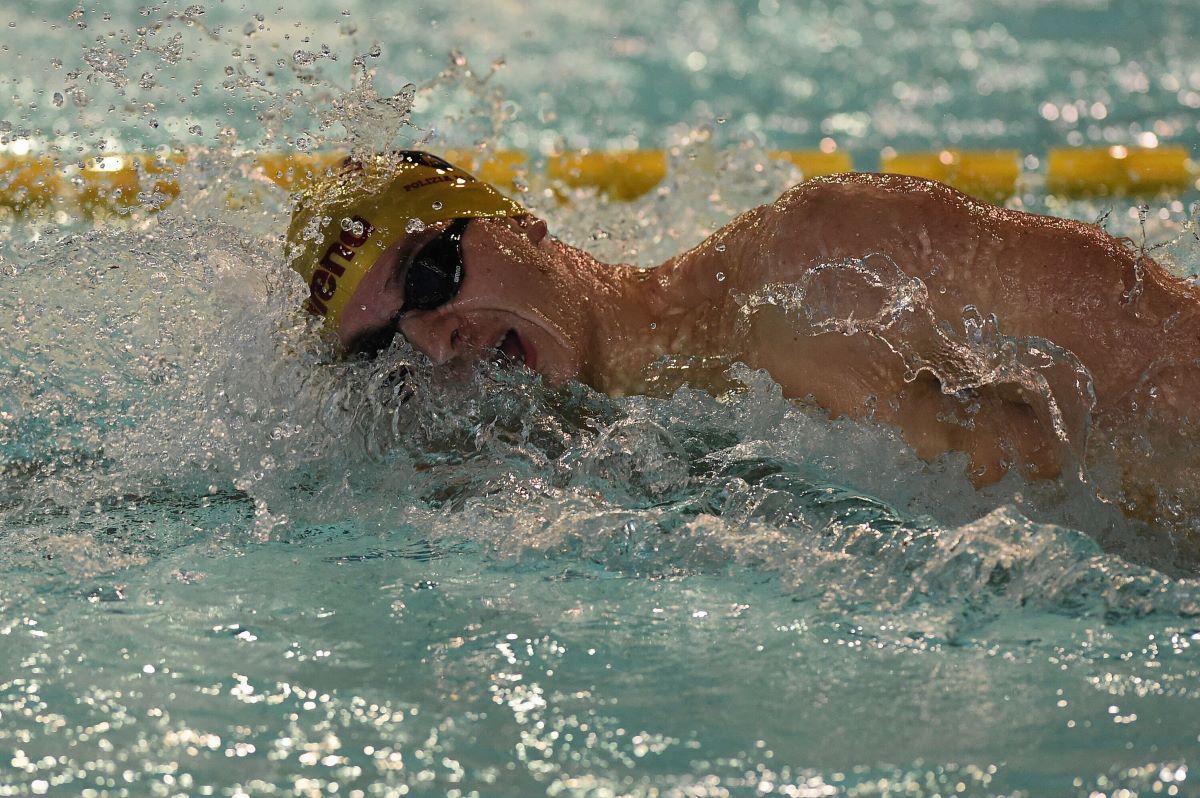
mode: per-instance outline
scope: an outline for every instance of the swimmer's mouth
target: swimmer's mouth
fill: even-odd
[[[496,343],[495,348],[505,361],[533,369],[535,365],[534,359],[519,335],[515,329],[511,329]]]

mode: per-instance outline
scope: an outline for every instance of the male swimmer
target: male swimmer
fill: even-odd
[[[968,476],[978,486],[998,480],[1012,467],[1031,478],[1050,478],[1098,457],[1122,471],[1120,495],[1112,497],[1127,513],[1151,520],[1197,516],[1196,426],[1200,423],[1200,291],[1094,225],[1009,210],[980,202],[932,180],[888,174],[847,174],[810,180],[785,192],[776,202],[745,212],[700,245],[652,269],[605,264],[547,234],[547,224],[488,185],[428,153],[405,152],[344,168],[302,195],[289,230],[293,266],[309,283],[308,309],[324,318],[346,352],[375,352],[400,333],[438,365],[470,363],[499,351],[556,385],[575,378],[613,396],[644,391],[649,367],[665,356],[725,357],[766,370],[791,399],[815,402],[834,416],[868,418],[897,427],[922,458],[954,450],[969,455]]]

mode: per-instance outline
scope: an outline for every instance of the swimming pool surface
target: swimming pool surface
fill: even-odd
[[[525,374],[483,365],[467,384],[446,381],[401,344],[373,364],[337,364],[294,309],[302,289],[280,261],[289,197],[253,176],[246,152],[390,143],[528,150],[535,159],[563,148],[670,148],[672,173],[658,190],[628,205],[577,191],[564,206],[534,185],[523,199],[550,218],[553,231],[606,257],[652,263],[698,241],[737,212],[775,198],[797,175],[762,157],[767,148],[819,148],[827,138],[869,167],[881,149],[1017,148],[1034,160],[1056,145],[1200,146],[1200,11],[1194,2],[785,2],[398,4],[143,3],[25,3],[0,8],[0,82],[11,99],[0,126],[3,154],[193,148],[178,200],[158,214],[4,216],[0,242],[0,796],[827,796],[1194,795],[1200,751],[1200,580],[1173,558],[1168,534],[1127,522],[1078,480],[1028,485],[1013,477],[978,494],[962,476],[961,460],[919,461],[892,430],[840,420],[786,401],[766,376],[727,363],[736,390],[717,398],[682,386],[691,363],[665,363],[656,396],[608,399],[578,385],[552,392]],[[1200,274],[1192,191],[1146,199],[1062,200],[1032,188],[1009,204],[1107,223],[1183,275]],[[389,377],[407,365],[415,396],[402,404]],[[357,54],[375,73],[355,79]]]

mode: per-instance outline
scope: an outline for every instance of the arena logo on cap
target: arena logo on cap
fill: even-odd
[[[357,249],[365,244],[374,229],[373,225],[362,216],[351,216],[352,225],[347,229],[343,229],[338,240],[331,244],[317,264],[317,267],[309,281],[310,295],[306,304],[309,311],[317,315],[324,316],[328,314],[327,302],[331,301],[337,290],[339,277],[344,275],[347,267],[355,257]]]

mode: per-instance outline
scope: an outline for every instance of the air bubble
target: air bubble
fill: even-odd
[[[722,282],[726,280],[726,275],[722,272],[717,272],[715,276],[718,282]]]
[[[440,201],[434,201],[431,206],[434,211],[440,211],[443,207],[443,203]]]
[[[405,227],[406,233],[411,234],[417,233],[423,231],[425,227],[424,223],[419,218],[409,218]]]
[[[201,135],[203,131],[201,125],[193,125],[188,128],[188,132],[194,135]]]
[[[313,53],[302,50],[297,50],[292,54],[293,61],[297,64],[305,65],[313,63],[316,57]]]
[[[715,250],[719,252],[724,252],[726,249],[726,245],[723,243],[717,243],[715,246]]]
[[[63,94],[59,92],[55,92],[52,97],[53,105],[56,107],[62,107],[64,104],[64,98]]]

